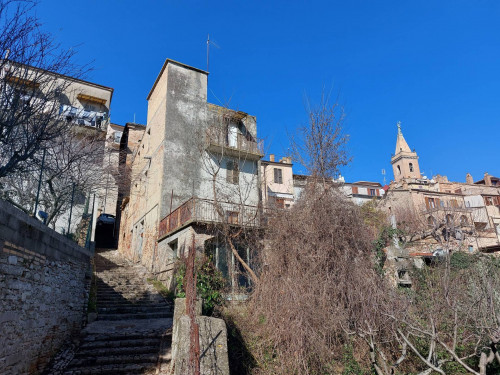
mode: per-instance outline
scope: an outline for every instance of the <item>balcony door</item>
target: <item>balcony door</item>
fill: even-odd
[[[234,124],[229,124],[228,127],[228,146],[231,147],[236,148],[237,146],[238,133],[238,129],[236,125]]]

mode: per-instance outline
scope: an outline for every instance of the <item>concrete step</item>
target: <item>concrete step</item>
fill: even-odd
[[[98,320],[117,320],[140,319],[148,319],[169,318],[173,318],[173,312],[169,311],[154,313],[138,313],[132,314],[134,313],[112,314],[98,314]]]
[[[108,308],[127,306],[146,306],[165,305],[173,308],[173,304],[167,302],[163,299],[159,299],[153,298],[155,299],[141,300],[124,300],[126,299],[113,300],[111,299],[106,301],[100,300],[98,302],[98,307],[110,307]]]
[[[159,342],[154,345],[145,345],[144,343],[138,342],[139,346],[114,347],[114,346],[99,348],[92,348],[82,349],[78,351],[74,358],[76,359],[93,358],[103,358],[113,356],[132,356],[143,355],[148,354],[157,356],[159,349]]]
[[[109,365],[81,366],[83,367],[71,367],[64,372],[64,375],[116,375],[120,374],[121,375],[154,374],[156,369],[156,363],[147,362],[145,363],[113,364]]]
[[[132,306],[152,306],[163,305],[168,306],[173,308],[173,304],[169,302],[162,298],[140,299],[128,300],[122,298],[118,299],[98,300],[98,307],[108,307],[113,308],[111,307]]]
[[[127,313],[150,312],[162,312],[171,311],[171,307],[166,304],[152,304],[148,305],[142,304],[138,304],[140,305],[136,305],[126,306],[127,305],[116,307],[104,307],[98,306],[98,314],[112,313],[110,314],[117,313]]]
[[[84,351],[98,349],[120,348],[131,347],[136,347],[142,345],[149,346],[154,346],[158,347],[160,344],[161,338],[156,335],[155,337],[149,337],[142,335],[134,338],[130,338],[130,336],[127,336],[122,339],[110,339],[110,338],[94,341],[90,341],[84,342],[79,348],[79,352],[80,350]]]

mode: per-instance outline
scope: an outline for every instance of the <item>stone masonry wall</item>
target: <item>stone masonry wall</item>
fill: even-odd
[[[89,281],[91,276],[90,261],[93,252],[83,248],[5,202],[0,200],[0,374],[39,374],[65,341],[80,330],[85,319],[87,306]]]

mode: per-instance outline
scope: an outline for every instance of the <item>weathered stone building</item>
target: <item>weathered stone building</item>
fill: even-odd
[[[124,197],[121,221],[119,249],[126,256],[142,263],[166,280],[172,276],[171,265],[179,255],[189,247],[193,236],[197,247],[201,251],[209,251],[207,240],[211,239],[211,244],[215,244],[214,259],[217,266],[227,272],[228,263],[224,244],[220,244],[214,234],[214,227],[224,225],[258,227],[258,212],[257,207],[259,203],[258,162],[262,156],[256,137],[256,118],[247,114],[207,103],[207,72],[167,59],[164,64],[148,96],[148,110],[147,123],[143,136],[131,158],[130,185],[129,197]]]

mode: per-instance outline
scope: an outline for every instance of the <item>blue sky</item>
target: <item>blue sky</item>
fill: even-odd
[[[351,139],[348,147],[353,158],[352,163],[341,171],[348,181],[367,180],[383,182],[381,169],[387,171],[387,183],[393,177],[390,159],[395,147],[397,121],[401,121],[404,135],[411,148],[415,148],[420,157],[420,168],[426,176],[441,173],[456,181],[464,181],[467,171],[478,181],[485,172],[500,176],[500,1],[404,1],[225,1],[115,0],[67,1],[41,0],[37,12],[46,29],[65,47],[77,46],[79,60],[84,63],[92,61],[95,69],[88,79],[115,88],[111,116],[113,122],[121,124],[134,120],[145,124],[147,108],[146,97],[166,57],[206,70],[206,40],[208,32],[220,48],[211,48],[208,101],[247,112],[257,117],[258,136],[266,141],[267,152],[285,156],[288,148],[287,131],[291,132],[307,120],[304,105],[305,95],[317,102],[323,86],[338,94],[346,112],[345,128]]]

